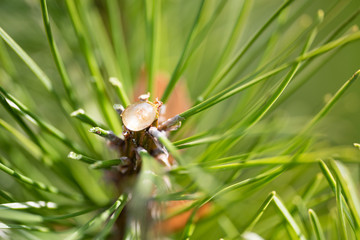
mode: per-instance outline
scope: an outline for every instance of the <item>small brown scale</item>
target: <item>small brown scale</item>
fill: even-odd
[[[123,134],[124,138],[123,140],[114,141],[110,141],[110,144],[118,150],[121,156],[127,164],[125,164],[119,167],[119,171],[123,174],[130,174],[139,171],[141,161],[136,150],[140,147],[143,148],[163,165],[170,167],[170,164],[168,160],[169,155],[167,151],[159,142],[156,138],[149,133],[149,128],[154,127],[158,128],[158,121],[160,108],[163,104],[159,101],[151,102],[148,99],[148,95],[142,95],[139,102],[129,105],[126,109],[122,111],[118,109],[119,114],[121,111],[121,116],[123,124],[124,130]]]
[[[157,100],[154,102],[149,101],[149,94],[144,94],[139,97],[139,101],[130,105],[125,110],[122,106],[116,107],[117,112],[120,114],[123,125],[123,138],[118,137],[112,133],[108,143],[110,147],[118,151],[120,158],[124,162],[116,167],[117,171],[111,171],[106,175],[115,182],[120,192],[131,191],[132,186],[141,167],[141,159],[138,153],[139,149],[144,149],[159,162],[167,168],[171,167],[173,161],[169,161],[169,155],[167,150],[149,130],[151,128],[156,131],[167,132],[177,129],[180,125],[179,116],[169,119],[172,121],[165,121],[159,124],[159,118],[162,106],[162,102]]]

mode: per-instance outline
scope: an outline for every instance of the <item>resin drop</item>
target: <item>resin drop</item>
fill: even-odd
[[[156,107],[151,104],[147,102],[140,102],[129,105],[122,114],[122,121],[126,128],[132,131],[140,131],[148,127],[156,120],[157,116],[157,111]]]

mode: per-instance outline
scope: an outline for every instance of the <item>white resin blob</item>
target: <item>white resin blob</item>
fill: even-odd
[[[122,114],[122,119],[123,123],[126,127],[128,129],[132,131],[140,131],[148,127],[155,121],[157,116],[157,112],[156,107],[146,102],[139,102],[130,105],[126,108]]]

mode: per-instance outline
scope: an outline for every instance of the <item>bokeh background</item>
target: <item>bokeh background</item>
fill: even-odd
[[[359,68],[360,41],[346,45],[335,53],[333,57],[316,71],[302,88],[290,97],[282,107],[287,117],[306,117],[315,113],[322,105],[328,95],[335,92],[337,88]],[[48,45],[44,31],[38,0],[15,0],[11,1],[3,0],[0,3],[0,20],[1,26],[42,68],[51,78],[60,94],[64,94]],[[75,86],[75,91],[86,103],[85,109],[93,114],[97,111],[93,100],[89,82],[91,80],[80,51],[70,19],[66,12],[66,7],[63,1],[50,1],[48,5],[56,41]],[[236,15],[242,1],[230,0],[218,18],[205,41],[192,59],[191,66],[187,68],[184,74],[184,78],[187,82],[189,91],[192,98],[196,98],[202,88],[201,84],[210,77],[223,47],[236,19]],[[196,14],[200,1],[180,1],[172,0],[163,2],[161,21],[161,40],[159,69],[162,73],[170,74],[174,68]],[[338,1],[329,1],[296,1],[283,15],[284,21],[293,21],[291,27],[280,33],[286,35],[274,47],[274,52],[283,45],[289,43],[316,19],[318,8],[325,11],[325,19],[319,33],[319,40],[333,30],[339,23],[355,12],[359,5],[357,1],[344,0]],[[26,101],[37,107],[39,113],[52,112],[45,116],[55,122],[62,117],[50,98],[46,98],[48,94],[24,64],[13,52],[7,51],[12,61],[4,61],[2,56],[0,72],[0,80],[2,85],[16,96],[17,84],[24,85],[32,94],[27,96]],[[359,83],[355,83],[351,89],[331,112],[322,126],[322,132],[337,144],[350,144],[359,140],[360,133],[359,90]],[[122,20],[130,62],[131,82],[138,80],[144,64],[145,30],[144,11],[142,1],[119,1],[122,11]],[[277,0],[267,1],[253,1],[246,26],[237,45],[239,49],[258,28],[282,2]],[[239,77],[245,75],[258,59],[249,59],[257,54],[251,52],[241,62],[241,72],[236,73]],[[97,6],[100,10],[106,23],[106,11],[103,1],[98,1]],[[360,23],[359,17],[356,17],[348,27],[342,31],[346,32],[352,26]],[[275,27],[270,27],[262,39],[267,40]],[[15,77],[11,79],[3,68],[10,68]],[[207,11],[209,15],[213,8],[209,7]],[[253,51],[259,51],[254,45]],[[301,13],[293,16],[300,9]],[[69,126],[61,126],[62,130]],[[217,1],[212,1],[214,7]],[[60,125],[65,122],[56,122]],[[1,47],[6,48],[2,42]]]
[[[261,56],[266,51],[274,59],[287,47],[296,49],[284,57],[285,62],[297,56],[298,52],[305,40],[310,27],[316,21],[318,9],[322,9],[326,15],[324,21],[320,26],[318,36],[314,43],[315,47],[344,20],[360,9],[359,0],[301,0],[293,3],[269,28],[246,54],[227,80],[238,79],[253,71],[262,60]],[[335,51],[328,53],[312,62],[309,69],[297,76],[287,90],[290,92],[297,82],[306,79],[306,83],[297,91],[290,95],[280,106],[267,117],[270,122],[272,118],[281,119],[276,126],[281,125],[281,132],[294,133],[318,112],[334,92],[360,68],[360,41],[355,41]],[[0,25],[34,60],[46,73],[50,78],[60,96],[66,96],[50,51],[43,26],[39,1],[35,0],[0,0]],[[0,85],[22,101],[37,114],[54,125],[79,144],[84,145],[75,133],[54,99],[17,55],[0,40]],[[103,120],[96,102],[95,93],[91,85],[92,80],[64,2],[60,0],[47,1],[53,31],[55,39],[68,71],[76,93],[85,111],[99,121]],[[229,0],[209,32],[205,40],[194,53],[180,80],[186,85],[191,102],[195,102],[198,96],[206,86],[213,72],[235,22],[237,14],[242,4],[241,0]],[[159,61],[158,72],[166,76],[170,75],[175,67],[184,45],[201,1],[197,0],[162,0]],[[356,81],[315,130],[313,134],[331,146],[343,145],[348,146],[360,141],[360,81]],[[146,32],[143,0],[120,0],[120,7],[127,54],[129,60],[127,86],[129,95],[134,97],[132,89],[140,78],[145,65]],[[236,50],[240,49],[247,41],[283,2],[279,0],[254,0],[250,5],[247,21],[236,44]],[[194,126],[194,132],[210,129],[222,123],[224,116],[228,116],[242,101],[242,93],[199,115]],[[0,153],[21,165],[23,160],[22,149],[6,131],[0,128]],[[102,18],[106,28],[94,25],[88,27],[106,39],[109,33],[107,11],[103,1],[84,1],[92,18]],[[251,211],[258,208],[272,187],[268,187],[262,196],[258,196],[258,202],[252,199],[240,203],[235,208],[242,209],[250,205]],[[102,142],[92,136],[96,149],[106,160],[117,155],[113,152],[109,151]],[[256,104],[256,98],[260,98],[277,79],[273,79],[254,95],[252,102],[246,102],[245,110],[251,109],[252,104]],[[210,16],[219,1],[209,0],[201,24],[205,24],[206,18]],[[340,35],[357,28],[360,23],[360,17],[356,16],[342,31]],[[0,186],[10,190],[14,185],[11,179],[0,173]],[[111,72],[107,71],[107,63],[104,59],[99,61],[100,68],[105,79],[111,77]],[[93,46],[95,56],[100,59],[100,49],[108,49],[106,41]],[[54,143],[53,147],[57,149],[64,159],[69,151],[63,145]],[[0,107],[0,118],[10,123],[14,120]],[[307,176],[300,176],[304,172],[298,171],[300,181],[293,184],[301,188],[301,184],[307,181]],[[26,169],[29,173],[43,168],[38,163]],[[190,154],[198,155],[205,148],[191,149]],[[283,186],[288,183],[279,180],[272,186]],[[98,202],[105,202],[106,196],[98,196]],[[291,195],[291,191],[283,194],[285,199]],[[292,171],[282,179],[291,178]],[[357,171],[353,171],[355,178],[360,177]],[[330,59],[318,66],[330,55]],[[266,216],[273,214],[271,209]],[[115,94],[111,93],[115,103]],[[234,209],[234,215],[239,213]],[[242,116],[233,120],[238,121]]]

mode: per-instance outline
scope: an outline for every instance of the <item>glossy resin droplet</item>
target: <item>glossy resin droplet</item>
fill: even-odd
[[[128,129],[132,131],[140,131],[148,127],[156,120],[157,116],[157,111],[156,107],[151,104],[147,102],[140,102],[129,105],[122,114],[122,119],[123,123],[126,127]]]

